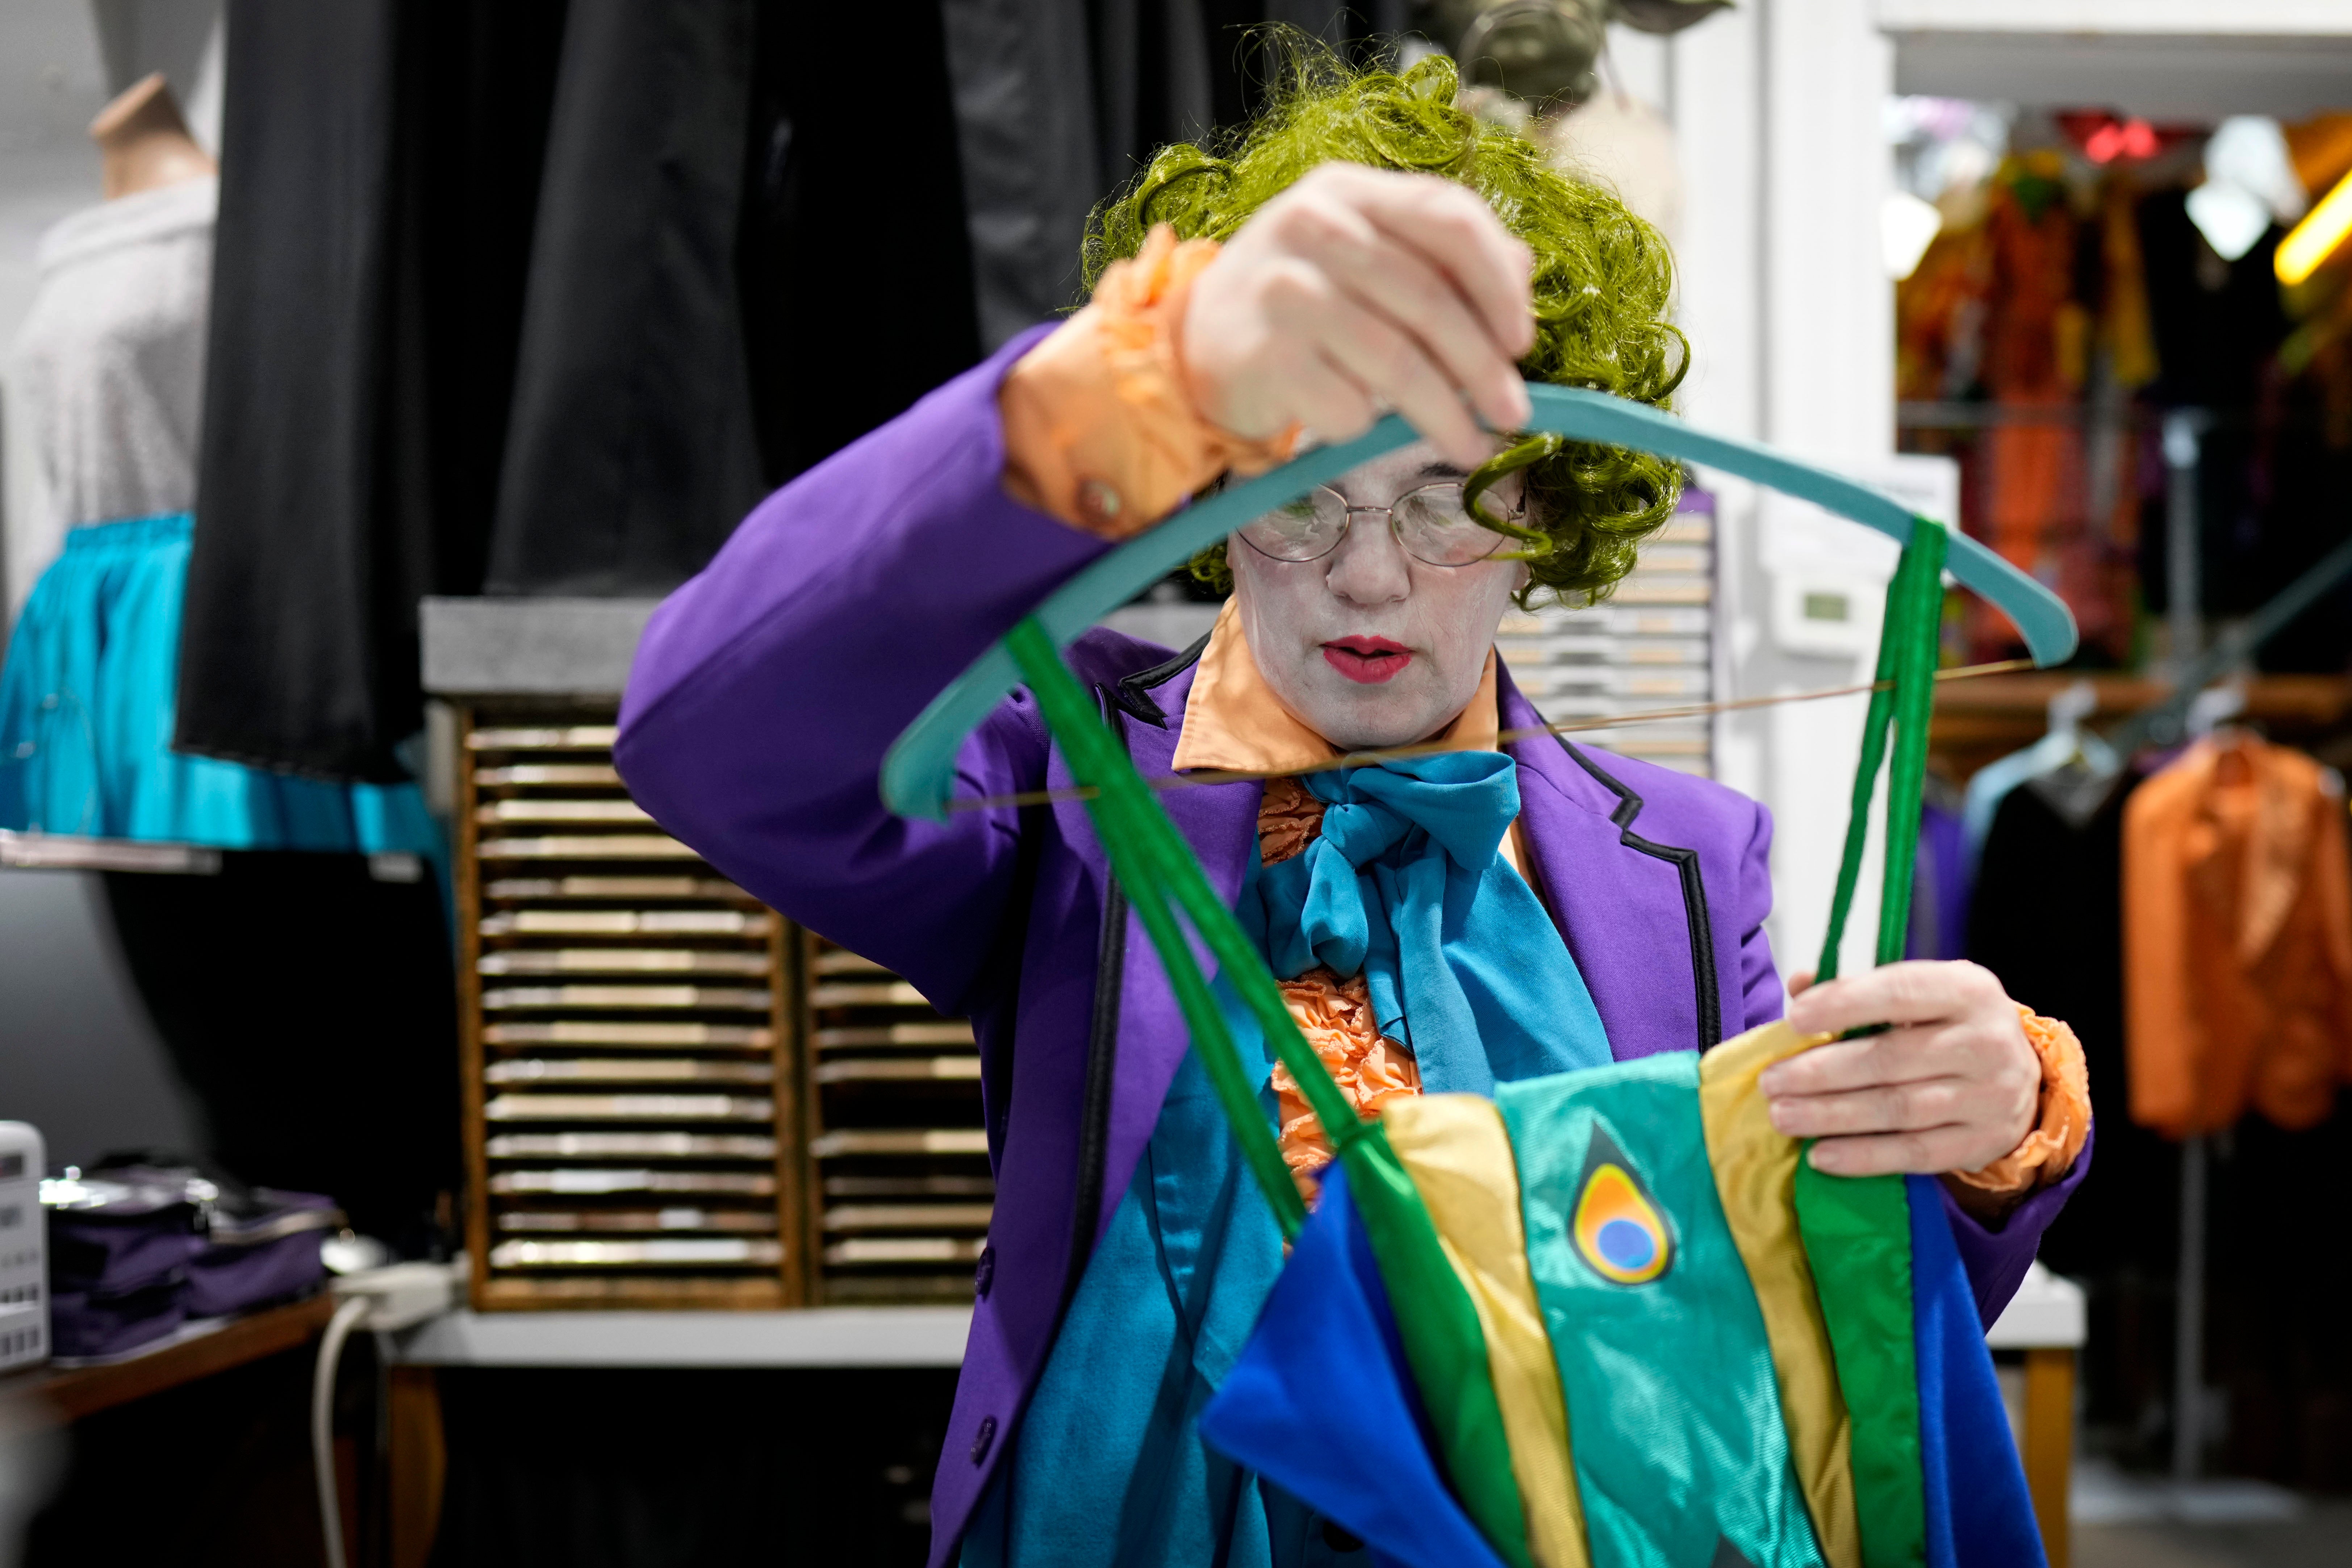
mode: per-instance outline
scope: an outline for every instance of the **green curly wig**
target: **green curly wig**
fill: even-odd
[[[1180,238],[1230,238],[1257,209],[1318,164],[1336,160],[1444,176],[1474,188],[1534,253],[1533,298],[1538,336],[1519,367],[1530,380],[1593,388],[1665,408],[1688,365],[1687,340],[1664,316],[1672,288],[1672,260],[1664,238],[1613,195],[1559,174],[1529,142],[1457,106],[1458,72],[1450,58],[1433,56],[1403,72],[1356,68],[1308,40],[1284,38],[1276,46],[1288,57],[1265,110],[1249,127],[1212,145],[1178,144],[1164,149],[1135,181],[1094,211],[1084,252],[1085,279],[1089,291],[1110,263],[1135,255],[1154,226],[1169,223]],[[1520,442],[1479,470],[1467,487],[1482,522],[1523,542],[1514,552],[1531,571],[1520,605],[1595,603],[1634,566],[1637,543],[1671,516],[1680,493],[1679,466],[1650,454],[1542,436]],[[1513,527],[1477,503],[1478,491],[1514,468],[1525,471],[1529,528]],[[1232,583],[1222,544],[1194,558],[1193,574],[1223,593]]]

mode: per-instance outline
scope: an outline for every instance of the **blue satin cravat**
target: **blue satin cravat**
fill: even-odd
[[[1302,775],[1300,782],[1327,805],[1320,831],[1301,854],[1261,871],[1239,911],[1278,977],[1294,978],[1322,963],[1344,978],[1363,972],[1381,1032],[1412,1049],[1425,1091],[1492,1093],[1496,1083],[1605,1064],[1612,1058],[1598,1012],[1559,931],[1526,880],[1497,852],[1520,807],[1515,762],[1504,752],[1450,752]]]

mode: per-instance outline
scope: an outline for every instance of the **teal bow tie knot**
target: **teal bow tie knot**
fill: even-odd
[[[1293,979],[1321,964],[1343,978],[1363,974],[1381,1032],[1412,1050],[1426,1090],[1491,1093],[1495,1082],[1605,1063],[1611,1058],[1601,1020],[1564,941],[1528,885],[1497,852],[1520,807],[1516,762],[1504,752],[1463,751],[1302,775],[1300,783],[1327,806],[1318,833],[1299,856],[1263,869],[1244,896],[1241,914],[1277,976]]]

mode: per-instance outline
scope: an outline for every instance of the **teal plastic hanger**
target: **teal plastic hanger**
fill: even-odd
[[[1034,615],[1057,647],[1066,647],[1110,611],[1249,521],[1303,495],[1315,487],[1419,437],[1410,426],[1393,415],[1354,441],[1314,450],[1278,468],[1199,502],[1091,563],[1048,597]],[[1707,433],[1657,409],[1595,391],[1531,384],[1528,428],[1699,463],[1769,486],[1908,544],[1915,518],[1905,507],[1862,484],[1750,442]],[[1000,640],[940,692],[893,744],[884,762],[880,789],[887,806],[901,816],[937,820],[945,817],[961,744],[1021,679],[1013,657]],[[1947,567],[1956,579],[2001,609],[2018,629],[2037,666],[2059,665],[2074,654],[2079,638],[2072,614],[2059,596],[1974,540],[1953,531]]]

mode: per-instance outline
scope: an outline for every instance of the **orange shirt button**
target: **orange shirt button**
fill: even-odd
[[[1119,528],[1124,503],[1118,490],[1107,481],[1099,479],[1084,479],[1079,481],[1076,489],[1076,506],[1090,531],[1106,531]]]

